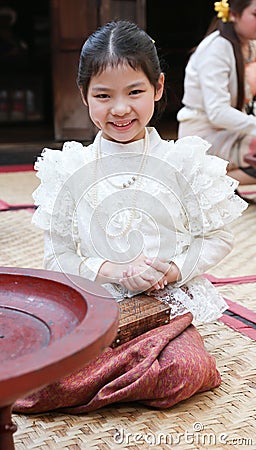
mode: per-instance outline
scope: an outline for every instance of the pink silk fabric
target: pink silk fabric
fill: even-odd
[[[220,385],[221,380],[220,375],[216,368],[215,359],[206,351],[202,338],[196,328],[191,324],[192,320],[191,312],[177,317],[168,324],[152,330],[114,349],[107,347],[101,355],[90,362],[77,371],[47,386],[23,399],[18,400],[15,404],[13,410],[19,413],[40,413],[53,410],[74,414],[89,412],[114,403],[136,401],[148,406],[156,408],[168,408],[190,397],[196,393],[212,389]]]

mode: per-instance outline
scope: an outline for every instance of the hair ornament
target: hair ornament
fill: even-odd
[[[230,9],[229,5],[228,0],[222,0],[214,3],[214,8],[217,13],[217,17],[220,19],[225,23],[230,21]]]
[[[146,33],[148,37],[154,46],[155,42],[155,41],[151,36]]]

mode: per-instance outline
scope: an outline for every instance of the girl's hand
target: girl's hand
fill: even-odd
[[[123,272],[123,277],[118,281],[122,286],[133,292],[144,291],[148,293],[154,290],[158,290],[163,289],[168,283],[172,283],[176,281],[180,278],[180,272],[177,266],[173,263],[168,263],[161,260],[157,258],[153,260],[145,257],[146,256],[142,255],[130,265],[128,269]]]
[[[162,279],[162,274],[153,269],[147,264],[145,262],[146,256],[142,254],[134,260],[129,263],[131,264],[116,264],[109,261],[104,262],[100,268],[95,281],[101,284],[108,283],[118,283],[129,290],[133,292],[138,291],[142,292],[145,291],[155,284],[161,277]]]
[[[149,266],[162,273],[163,275],[161,279],[159,280],[157,284],[153,285],[151,289],[147,292],[149,293],[155,290],[163,289],[167,284],[176,282],[177,281],[181,278],[181,274],[179,269],[178,268],[175,263],[171,262],[170,263],[166,262],[163,261],[157,258],[153,259],[151,259],[147,258],[145,261]]]
[[[144,292],[148,290],[155,282],[155,276],[153,276],[145,265],[145,268],[137,268],[132,265],[130,265],[127,270],[123,271],[122,278],[120,278],[119,283],[125,288],[132,292]]]
[[[168,282],[164,281],[162,272],[157,270],[155,267],[150,267],[150,265],[146,263],[147,258],[143,255],[141,255],[130,264],[126,270],[124,270],[122,276],[119,281],[120,284],[127,289],[133,292],[146,292],[151,289],[163,289]]]
[[[142,254],[138,258],[131,262],[128,266],[106,262],[100,268],[96,281],[100,283],[118,283],[125,288],[132,292],[145,292],[149,293],[154,290],[158,290],[163,289],[169,283],[175,282],[180,276],[179,268],[173,263],[170,264],[157,258],[151,260]]]

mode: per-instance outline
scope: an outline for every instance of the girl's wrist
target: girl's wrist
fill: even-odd
[[[120,265],[112,263],[109,261],[105,261],[101,266],[98,272],[98,274],[96,278],[96,281],[102,284],[105,283],[118,283],[120,278],[122,277],[123,269],[122,271]]]
[[[179,281],[181,278],[181,273],[178,267],[175,263],[171,261],[170,264],[169,262],[170,267],[166,274],[165,273],[165,277],[168,283],[173,283]]]

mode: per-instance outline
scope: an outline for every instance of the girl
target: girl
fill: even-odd
[[[229,161],[228,174],[236,179],[242,184],[256,184],[256,168],[248,166],[244,159],[245,154],[256,152],[256,107],[254,110],[254,99],[256,92],[256,0],[223,0],[214,4],[218,14],[211,24],[205,37],[192,55],[187,65],[185,75],[183,104],[185,105],[179,112],[177,116],[179,123],[178,137],[195,134],[208,140],[212,145],[208,152]]]
[[[159,114],[165,102],[164,79],[154,42],[145,32],[132,23],[124,21],[107,23],[87,40],[82,49],[79,68],[78,83],[83,102],[89,109],[91,119],[100,130],[92,144],[86,148],[78,142],[66,142],[62,151],[45,150],[36,166],[41,183],[34,195],[38,208],[33,218],[34,223],[45,230],[45,267],[51,270],[59,270],[84,277],[104,285],[118,301],[141,292],[147,292],[171,305],[171,323],[150,331],[115,349],[109,348],[100,356],[79,371],[27,398],[16,403],[15,411],[38,412],[56,408],[75,413],[89,411],[117,401],[137,400],[151,406],[166,408],[198,392],[219,386],[220,378],[213,359],[204,349],[201,337],[192,323],[192,318],[204,322],[217,319],[226,308],[226,303],[202,274],[225,256],[232,249],[232,236],[226,225],[242,213],[247,204],[233,193],[238,183],[225,175],[226,163],[221,159],[207,155],[208,143],[197,137],[185,138],[175,143],[163,141],[155,129],[147,126],[153,117]]]

